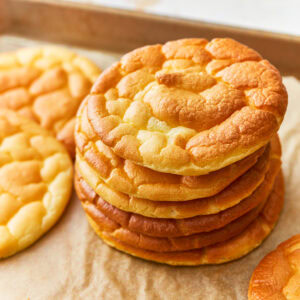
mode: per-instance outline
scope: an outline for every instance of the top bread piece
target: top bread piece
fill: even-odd
[[[278,70],[253,50],[231,39],[208,40],[202,39],[186,39],[169,42],[163,45],[153,45],[137,49],[127,54],[100,75],[93,87],[87,101],[88,117],[99,139],[114,150],[117,155],[157,171],[182,175],[201,175],[217,170],[244,158],[266,144],[278,129],[285,114],[287,103],[287,93]]]
[[[293,299],[300,299],[300,234],[298,234],[278,246],[275,250],[270,253],[259,263],[252,276],[250,283],[248,294],[248,299],[253,300]]]
[[[72,156],[75,154],[75,144],[73,135],[75,122],[75,116],[80,103],[89,92],[92,84],[100,73],[100,69],[89,60],[63,48],[50,46],[38,48],[27,48],[21,49],[15,52],[0,54],[0,108],[8,108],[12,110],[17,111],[23,115],[37,122],[45,128],[53,132],[59,140],[63,142]]]

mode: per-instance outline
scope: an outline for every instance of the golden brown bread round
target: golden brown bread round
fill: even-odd
[[[250,196],[244,199],[238,204],[216,214],[204,215],[199,215],[191,218],[179,219],[172,219],[150,218],[139,214],[126,212],[115,207],[98,196],[95,192],[77,172],[75,178],[75,187],[79,198],[86,212],[94,220],[101,218],[103,214],[121,227],[128,229],[131,231],[155,237],[174,237],[190,235],[197,233],[215,230],[223,227],[258,206],[263,200],[267,199],[272,189],[276,177],[280,168],[280,164],[271,164],[263,182]]]
[[[231,39],[208,40],[202,39],[187,39],[139,48],[127,54],[100,75],[87,98],[87,114],[98,139],[113,149],[116,155],[160,172],[184,175],[202,175],[222,168],[246,157],[266,144],[277,131],[283,119],[287,104],[287,94],[278,70],[253,50]]]
[[[271,300],[275,299],[292,300],[300,299],[300,234],[299,234],[282,243],[273,251],[266,256],[259,264],[254,271],[249,285],[248,298],[250,300]]]
[[[238,204],[241,201],[252,194],[257,187],[263,182],[269,166],[274,170],[278,170],[281,164],[280,155],[281,151],[279,142],[271,142],[271,156],[270,160],[266,151],[254,166],[220,193],[215,196],[186,201],[154,201],[135,197],[122,193],[116,191],[110,188],[99,178],[97,174],[78,154],[76,161],[76,167],[77,171],[94,191],[105,201],[122,210],[135,213],[149,217],[158,218],[174,218],[178,219],[187,218],[199,215],[214,214]]]
[[[102,231],[92,219],[88,215],[87,217],[91,225],[97,234],[109,245],[117,249],[137,257],[157,262],[173,265],[186,265],[193,266],[205,264],[219,264],[237,259],[247,254],[260,245],[263,241],[270,233],[274,227],[279,217],[284,201],[284,185],[282,173],[279,173],[272,192],[265,206],[257,218],[239,235],[227,241],[199,249],[195,250],[172,252],[159,252],[149,251],[139,248],[131,246],[111,236],[109,232]]]
[[[62,214],[69,200],[72,191],[73,171],[73,164],[64,146],[54,138],[52,134],[34,122],[13,111],[5,109],[0,109],[0,258],[8,257],[30,246],[49,230],[58,220]]]
[[[115,154],[112,149],[99,140],[94,143],[96,136],[87,117],[86,102],[81,106],[77,116],[77,123],[75,133],[75,137],[77,148],[80,154],[89,165],[96,171],[98,175],[111,189],[137,197],[152,200],[163,200],[174,201],[178,200],[183,201],[212,196],[218,193],[243,174],[251,167],[255,164],[265,149],[264,146],[249,156],[239,161],[219,170],[205,175],[195,176],[185,176],[158,172],[136,164],[129,160],[124,160]]]
[[[64,143],[72,157],[75,157],[74,127],[77,110],[81,102],[88,93],[95,80],[100,73],[100,69],[89,60],[74,53],[64,48],[49,46],[35,48],[25,48],[9,53],[4,53],[0,54],[0,108],[8,108],[17,112],[37,122],[43,127],[51,131],[58,139]]]

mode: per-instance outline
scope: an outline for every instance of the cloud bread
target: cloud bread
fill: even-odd
[[[115,154],[110,147],[106,146],[101,140],[97,140],[96,134],[94,132],[87,117],[86,102],[81,107],[78,114],[75,133],[75,139],[78,150],[83,158],[92,168],[96,170],[98,175],[110,188],[136,197],[154,200],[182,201],[212,196],[221,191],[255,164],[265,149],[264,146],[249,156],[241,160],[226,167],[206,175],[194,176],[185,176],[158,172],[134,163],[129,160],[125,160]]]
[[[271,159],[266,159],[261,157],[257,163],[249,170],[220,193],[215,196],[186,201],[154,201],[141,198],[137,198],[123,193],[118,192],[110,188],[102,181],[97,176],[92,168],[83,160],[77,154],[76,165],[76,170],[84,179],[93,190],[105,201],[122,210],[139,214],[147,217],[160,218],[175,218],[177,219],[188,218],[200,215],[214,214],[238,204],[245,198],[250,196],[263,181],[266,175],[269,166],[274,170],[278,169],[281,165],[280,154],[280,144],[272,142],[271,152]],[[267,151],[264,155],[268,155]]]
[[[55,224],[61,215],[69,199],[71,193],[73,172],[72,162],[64,146],[59,142],[48,132],[35,123],[10,110],[0,109],[0,166],[0,259],[9,256],[31,245]]]
[[[266,199],[267,199],[271,191],[276,177],[280,168],[280,164],[271,164],[263,182],[250,196],[244,199],[236,205],[222,211],[216,214],[204,215],[199,215],[191,218],[179,219],[171,219],[151,218],[135,213],[131,213],[121,210],[102,199],[95,192],[77,172],[75,178],[75,185],[78,196],[86,212],[95,220],[104,215],[120,226],[134,232],[156,237],[175,237],[196,234],[194,233],[206,232],[218,229],[225,226],[236,219],[247,213],[256,207]]]
[[[193,266],[205,264],[218,264],[223,263],[237,259],[247,254],[261,244],[266,237],[270,234],[278,219],[284,202],[284,185],[282,173],[280,173],[277,178],[272,192],[265,206],[259,215],[242,233],[235,237],[226,241],[210,246],[195,250],[172,252],[161,252],[149,251],[139,248],[131,246],[113,237],[106,231],[102,231],[92,219],[88,217],[89,222],[97,234],[109,245],[117,249],[137,257],[157,262],[173,265],[186,265]]]
[[[84,97],[88,94],[92,84],[100,73],[100,69],[89,60],[74,53],[66,49],[52,46],[47,46],[38,48],[26,48],[18,50],[15,52],[0,54],[0,108],[7,108],[16,111],[25,116],[37,122],[43,127],[54,133],[59,140],[63,142],[72,156],[75,156],[74,136],[75,116],[78,108]]]
[[[255,269],[251,279],[248,294],[248,300],[265,300],[282,299],[293,300],[300,299],[300,234],[299,234],[282,243],[273,251],[264,258]]]
[[[87,98],[88,117],[99,139],[108,146],[119,156],[156,171],[181,175],[202,175],[225,167],[248,156],[266,144],[277,131],[285,114],[287,103],[287,93],[278,70],[253,50],[231,39],[226,38],[209,41],[202,39],[187,39],[139,48],[127,54],[100,75]]]

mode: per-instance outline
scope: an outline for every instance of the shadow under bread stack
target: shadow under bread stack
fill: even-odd
[[[193,265],[222,263],[239,258],[259,246],[270,233],[278,219],[283,205],[284,185],[281,169],[281,150],[277,132],[283,119],[287,104],[287,94],[278,70],[253,50],[231,39],[215,39],[209,42],[204,39],[184,39],[160,45],[147,46],[130,52],[101,74],[78,111],[75,134],[76,148],[76,189],[90,223],[98,235],[108,244],[120,250],[138,257],[172,265]]]

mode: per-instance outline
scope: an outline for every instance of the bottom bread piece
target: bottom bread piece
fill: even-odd
[[[255,220],[241,233],[235,237],[223,242],[199,249],[186,251],[168,252],[158,252],[146,250],[129,245],[115,238],[109,232],[102,230],[88,215],[87,217],[91,225],[96,232],[106,243],[115,248],[122,251],[137,257],[161,263],[165,263],[171,265],[188,265],[193,266],[205,264],[219,264],[237,259],[247,254],[260,245],[263,241],[270,233],[274,227],[278,219],[283,206],[284,198],[284,182],[282,172],[280,172],[275,182],[272,193],[269,197],[267,202],[263,209]]]

